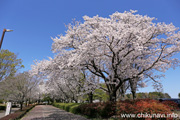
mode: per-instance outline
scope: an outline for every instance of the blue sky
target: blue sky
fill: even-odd
[[[121,12],[132,10],[138,10],[138,14],[146,15],[157,18],[157,22],[173,23],[176,27],[180,27],[180,6],[179,8],[180,2],[179,0],[0,0],[0,35],[4,28],[9,29],[13,29],[13,32],[6,32],[3,43],[2,49],[7,49],[19,55],[17,56],[22,59],[25,66],[21,71],[29,70],[31,65],[35,59],[40,60],[45,59],[49,56],[53,56],[51,50],[51,46],[52,42],[51,37],[55,37],[60,34],[65,34],[65,25],[71,22],[74,18],[79,21],[83,21],[82,17],[85,15],[92,16],[98,15],[102,17],[107,17],[116,11]],[[174,70],[172,68],[165,73],[166,78],[162,79],[163,87],[165,92],[169,93],[172,97],[176,98],[180,92],[180,82],[179,78],[180,69],[178,68]],[[150,87],[140,89],[139,88],[140,92],[148,92],[155,91]],[[176,57],[180,58],[178,55]],[[152,84],[147,84],[150,86]]]

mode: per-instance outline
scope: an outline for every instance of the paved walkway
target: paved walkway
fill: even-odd
[[[35,106],[35,108],[34,108],[24,116],[21,120],[89,120],[81,116],[70,113],[55,107],[50,105],[37,105],[39,106]]]

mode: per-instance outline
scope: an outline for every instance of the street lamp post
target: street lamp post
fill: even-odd
[[[3,32],[0,43],[0,50],[2,45],[2,44],[5,33],[6,32],[10,32],[14,30],[4,29]]]
[[[6,109],[5,116],[10,114],[11,110],[12,104],[11,102],[7,102],[7,103]],[[0,43],[0,51],[1,49],[1,48],[3,40],[5,33],[6,32],[10,32],[14,30],[4,29],[3,32]]]

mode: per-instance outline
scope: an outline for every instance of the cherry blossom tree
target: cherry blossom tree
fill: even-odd
[[[126,11],[123,13],[116,12],[108,17],[110,18],[105,18],[97,16],[92,17],[84,16],[84,23],[76,22],[75,20],[74,24],[69,24],[65,35],[60,35],[60,37],[53,38],[54,42],[52,46],[52,50],[57,54],[53,61],[59,61],[64,55],[65,62],[62,64],[57,64],[58,69],[63,69],[69,67],[74,67],[87,70],[97,76],[102,78],[106,84],[108,93],[110,97],[110,101],[116,101],[116,93],[118,89],[122,86],[124,82],[128,81],[136,86],[137,80],[144,80],[148,78],[152,80],[153,82],[158,83],[156,79],[162,76],[159,72],[164,72],[168,69],[175,66],[179,65],[179,59],[171,57],[180,51],[180,33],[176,27],[172,24],[158,23],[153,22],[154,18],[137,14],[134,14],[137,12],[132,10],[129,12]]]
[[[78,71],[70,70],[64,70],[62,71],[55,74],[57,75],[53,74],[53,75],[50,80],[51,80],[51,83],[53,83],[55,87],[55,89],[59,90],[59,94],[61,92],[60,96],[61,95],[63,95],[64,101],[66,100],[67,101],[75,101],[77,104],[78,100],[78,96],[79,92],[80,92],[78,88],[79,88],[79,83],[80,85],[79,80],[81,79],[80,77],[80,73]]]
[[[2,82],[1,82],[0,86],[1,88],[0,92],[0,96],[8,101],[9,100],[17,102],[21,103],[20,104],[20,108],[22,111],[23,104],[28,98],[29,100],[30,94],[30,92],[35,88],[38,83],[38,81],[37,80],[32,78],[33,77],[30,77],[28,72],[23,72],[25,73],[20,73],[14,76],[15,77],[10,77],[6,79]]]
[[[100,88],[109,93],[110,101],[116,101],[117,91],[123,95],[125,94],[125,85],[129,86],[133,94],[133,98],[136,98],[135,94],[138,86],[144,86],[146,81],[150,80],[154,83],[154,87],[157,88],[161,87],[160,82],[156,80],[163,77],[163,73],[170,68],[174,68],[179,65],[179,60],[173,57],[173,56],[179,52],[180,48],[180,33],[176,27],[172,24],[158,23],[154,23],[155,18],[151,18],[147,16],[143,16],[138,14],[134,14],[138,11],[131,10],[130,12],[125,11],[124,13],[117,12],[113,14],[108,18],[105,18],[97,16],[92,17],[84,16],[84,23],[82,23],[75,21],[67,26],[68,29],[65,34],[55,38],[52,38],[54,42],[52,46],[52,49],[55,54],[54,58],[49,58],[49,60],[43,60],[32,65],[31,74],[47,79],[53,82],[61,92],[65,92],[67,97],[68,90],[64,88],[69,88],[69,93],[78,94],[77,89],[77,85],[83,91],[87,91],[87,93],[93,92],[96,88]],[[96,80],[103,80],[106,85],[106,89],[98,85]],[[79,73],[85,74],[86,79],[82,80]],[[85,71],[86,74],[82,72]]]
[[[86,94],[88,94],[89,98],[91,98],[90,101],[92,102],[93,93],[98,86],[99,82],[98,81],[98,77],[91,73],[89,73],[83,70],[76,68],[72,67],[60,68],[58,67],[61,66],[61,63],[65,63],[66,60],[64,60],[65,56],[63,56],[62,59],[58,60],[58,62],[56,61],[57,59],[44,60],[39,62],[36,62],[35,65],[32,65],[32,69],[30,72],[32,76],[38,76],[42,79],[46,79],[46,91],[50,93],[53,92],[51,91],[58,93],[54,96],[60,100],[66,102],[72,101],[77,102],[78,102],[79,98],[80,97]]]

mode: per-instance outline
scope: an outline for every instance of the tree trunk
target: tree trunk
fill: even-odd
[[[30,98],[29,98],[28,102],[29,100],[29,104],[33,104],[30,102],[32,102]],[[29,105],[28,104],[28,106],[29,106]]]
[[[22,111],[23,106],[23,102],[24,101],[20,102],[20,110]]]
[[[93,103],[93,93],[91,92],[88,94],[89,98],[89,103]]]
[[[132,92],[133,100],[137,99],[136,98],[136,91],[134,90],[130,91]]]
[[[109,94],[110,98],[111,103],[112,102],[116,102],[116,92],[113,92]]]
[[[134,101],[136,99],[136,95],[137,85],[138,78],[136,78],[134,79],[129,81],[130,83],[131,90],[133,98]]]
[[[25,103],[25,107],[29,106],[28,105],[28,102],[26,98]]]
[[[125,83],[123,83],[122,86],[121,85],[119,92],[120,90],[120,93],[121,97],[120,95],[121,100],[125,100]]]

